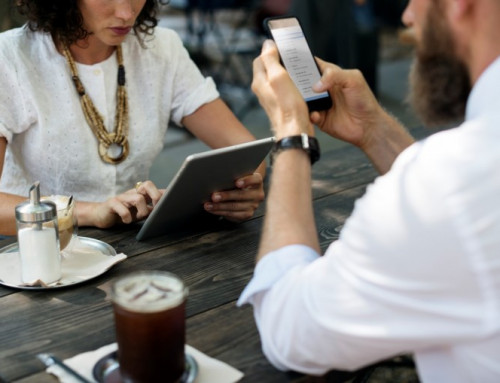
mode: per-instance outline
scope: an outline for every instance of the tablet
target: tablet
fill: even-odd
[[[209,201],[212,192],[233,189],[235,180],[244,176],[252,174],[266,157],[270,150],[274,141],[274,137],[270,137],[241,144],[212,150],[190,155],[185,159],[182,165],[166,189],[158,203],[143,224],[136,237],[139,241],[170,232],[193,223],[207,215],[214,216],[204,211],[203,203]]]

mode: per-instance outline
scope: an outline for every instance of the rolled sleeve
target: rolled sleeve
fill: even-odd
[[[172,111],[171,120],[180,126],[183,118],[193,113],[203,105],[215,100],[220,96],[215,83],[211,77],[205,77],[197,66],[193,61],[178,35],[170,30],[158,28],[156,32],[161,40],[168,41],[169,45],[163,48],[163,52],[167,52],[176,59],[171,61],[173,64],[172,70],[174,74],[174,84],[172,97],[171,101],[172,105]]]
[[[183,118],[190,115],[203,105],[204,105],[215,100],[220,96],[212,77],[206,77],[208,78],[200,79],[199,85],[195,88],[191,90],[177,107],[175,107],[176,103],[174,103],[174,107],[172,115],[172,119],[179,127]]]
[[[13,48],[20,38],[21,29],[14,29],[9,31],[2,33],[0,37],[0,137],[5,137],[9,143],[12,141],[14,134],[22,133],[34,122],[34,109],[30,107],[27,101],[26,89],[21,80],[27,78],[27,72],[30,64],[24,55],[17,52]]]
[[[310,247],[302,245],[289,245],[272,252],[268,254],[257,263],[253,277],[242,293],[237,303],[238,307],[247,303],[254,304],[256,296],[268,290],[293,268],[307,265],[321,256]]]

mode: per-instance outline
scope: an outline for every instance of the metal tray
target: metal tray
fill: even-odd
[[[93,376],[96,381],[100,383],[121,383],[123,382],[120,376],[119,369],[119,364],[116,351],[115,351],[101,358],[95,365],[93,369]],[[198,366],[196,361],[187,351],[185,354],[186,365],[186,369],[179,382],[180,383],[193,383],[198,373]]]
[[[72,281],[68,283],[61,282],[57,282],[53,284],[42,286],[30,286],[22,284],[17,284],[6,282],[0,279],[0,285],[1,285],[18,289],[31,290],[42,290],[62,288],[83,283],[105,273],[109,268],[104,269],[98,273],[97,273],[77,281]],[[99,240],[87,237],[78,237],[81,243],[102,253],[107,256],[116,256],[116,251],[111,245]],[[6,257],[3,257],[10,253],[19,252],[18,243],[16,242],[0,249],[0,267],[6,267]],[[63,272],[64,270],[64,261],[61,265]]]

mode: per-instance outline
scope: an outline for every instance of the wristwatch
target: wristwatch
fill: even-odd
[[[310,157],[311,165],[318,161],[320,157],[320,149],[318,140],[314,137],[309,136],[303,132],[302,134],[293,136],[285,137],[275,142],[272,149],[272,158],[279,152],[284,150],[293,149],[301,149],[305,151]]]

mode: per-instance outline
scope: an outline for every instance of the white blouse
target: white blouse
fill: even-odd
[[[211,78],[204,78],[185,50],[179,37],[173,30],[157,27],[153,36],[146,37],[144,49],[134,35],[129,35],[122,45],[128,97],[130,125],[128,137],[130,152],[128,158],[118,165],[104,164],[98,153],[98,142],[86,121],[65,58],[58,53],[50,35],[21,28],[11,30],[0,34],[0,135],[8,140],[6,156],[0,182],[0,191],[27,196],[31,183],[40,180],[42,194],[72,194],[78,199],[88,201],[101,201],[132,188],[137,181],[147,179],[152,162],[162,149],[169,119],[180,125],[182,118],[193,113],[202,105],[216,99],[219,95]],[[80,79],[104,120],[108,132],[114,130],[117,80],[117,66],[116,53],[106,60],[94,65],[77,64]]]

